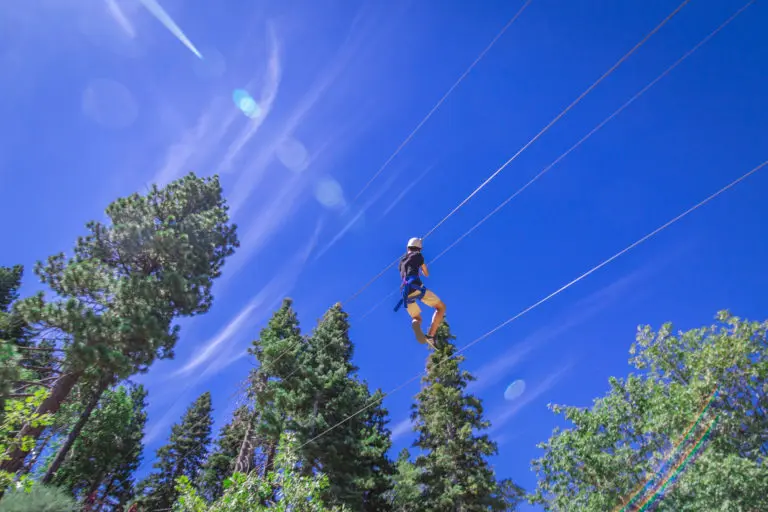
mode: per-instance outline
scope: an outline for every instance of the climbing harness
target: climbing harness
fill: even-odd
[[[402,290],[402,297],[395,306],[394,311],[397,312],[402,307],[415,302],[417,300],[423,298],[427,290],[425,286],[415,284],[415,281],[420,278],[417,276],[409,276],[408,278],[404,279],[401,286]],[[419,295],[409,296],[413,291],[419,291]]]

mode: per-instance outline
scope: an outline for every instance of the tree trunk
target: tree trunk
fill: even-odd
[[[251,462],[253,455],[253,446],[251,441],[252,433],[252,426],[253,420],[248,417],[248,423],[235,464],[234,469],[235,472],[239,472],[245,474],[251,470]]]
[[[103,393],[106,389],[111,381],[111,377],[101,379],[98,387],[83,411],[78,420],[68,435],[66,440],[58,451],[54,459],[49,466],[45,474],[41,480],[41,484],[49,484],[65,459],[74,443],[76,441],[98,403]]]
[[[84,372],[79,371],[62,375],[55,383],[49,395],[38,408],[36,413],[40,415],[45,414],[55,414],[60,408],[62,403],[66,400],[74,386],[79,380]],[[21,469],[28,454],[28,451],[22,449],[19,442],[16,447],[9,451],[7,459],[0,464],[0,469],[12,473],[16,473]],[[27,424],[21,430],[19,434],[19,438],[28,437],[37,440],[45,428],[43,425],[34,426]]]
[[[275,440],[271,440],[269,444],[267,457],[265,465],[264,476],[266,476],[269,472],[274,470],[274,464],[276,455],[277,445],[278,444]]]

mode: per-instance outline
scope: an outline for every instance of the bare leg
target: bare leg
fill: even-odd
[[[422,319],[420,315],[412,318],[412,328],[416,337],[418,342],[422,344],[427,342],[424,337],[424,333],[422,331],[421,325]]]
[[[435,306],[435,311],[433,315],[432,320],[427,336],[434,337],[445,316],[446,308],[445,304],[442,301]]]

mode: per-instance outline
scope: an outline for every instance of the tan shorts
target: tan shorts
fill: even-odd
[[[430,307],[434,308],[441,302],[439,298],[436,294],[429,290],[427,290],[423,297],[420,300],[426,305]],[[413,318],[420,316],[421,310],[417,302],[407,304],[407,310],[409,315]],[[409,297],[413,297],[419,295],[421,291],[415,291],[410,294]]]

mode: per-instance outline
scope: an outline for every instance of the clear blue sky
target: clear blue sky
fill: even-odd
[[[202,175],[220,172],[243,244],[215,288],[216,302],[210,314],[185,322],[175,361],[158,363],[142,380],[151,389],[147,458],[166,439],[169,427],[200,392],[212,390],[218,428],[232,409],[232,395],[252,364],[242,354],[284,294],[292,296],[306,331],[327,307],[350,296],[403,251],[406,240],[429,230],[676,7],[678,1],[642,2],[535,0],[358,200],[352,199],[524,2],[438,2],[191,2],[164,0],[162,6],[204,58],[200,60],[136,0],[11,2],[0,14],[0,65],[4,76],[0,104],[0,212],[5,221],[1,264],[24,263],[28,268],[25,292],[37,288],[30,270],[35,260],[71,247],[89,219],[101,218],[108,201],[193,170]],[[469,342],[597,264],[768,158],[768,41],[766,4],[758,2],[508,205],[434,264],[428,283],[448,304],[448,316],[459,346]],[[557,422],[546,403],[585,405],[607,390],[607,377],[626,374],[628,351],[638,324],[674,321],[683,329],[709,323],[718,309],[728,308],[740,316],[763,318],[767,307],[768,170],[763,171],[465,352],[465,367],[479,378],[472,389],[482,397],[501,451],[493,462],[500,476],[510,476],[530,490],[535,482],[528,465]],[[425,256],[435,256],[736,11],[743,3],[697,0],[684,9],[425,242]],[[423,369],[427,350],[414,341],[405,312],[392,313],[392,298],[361,320],[399,281],[392,269],[346,307],[351,316],[356,365],[372,386],[390,390]],[[419,385],[413,384],[385,400],[396,433],[393,454],[412,442],[406,418]],[[235,89],[246,89],[261,108],[258,117],[246,117],[231,99]],[[504,402],[503,389],[516,378],[527,381],[527,392],[515,402]]]

